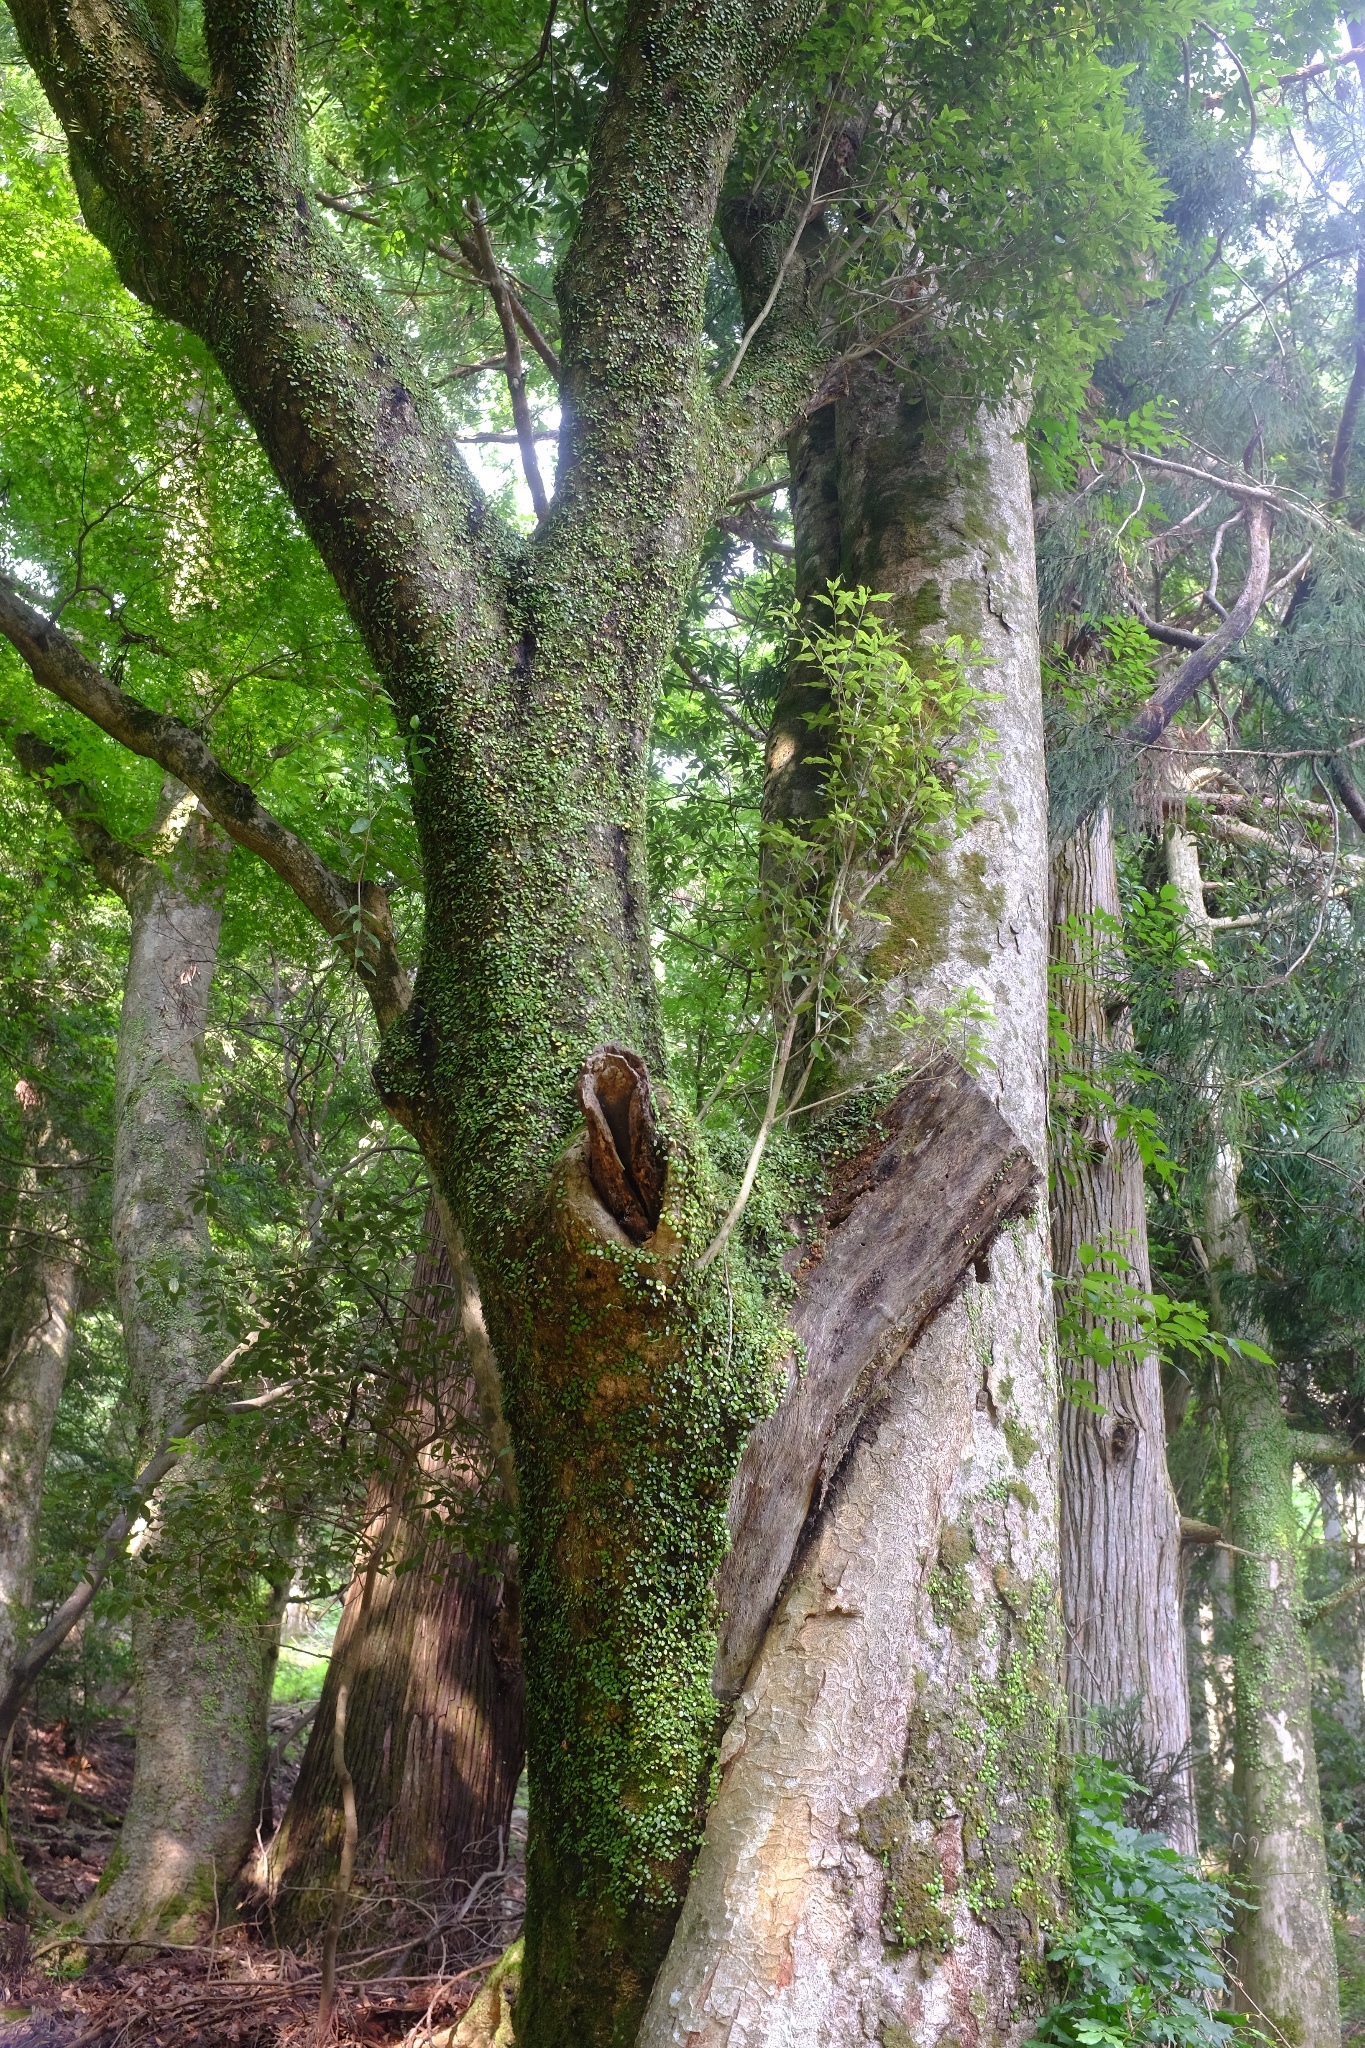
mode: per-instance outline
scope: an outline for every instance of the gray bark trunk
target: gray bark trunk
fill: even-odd
[[[1274,1367],[1234,1352],[1221,1370],[1221,1409],[1227,1456],[1228,1538],[1234,1546],[1234,1681],[1241,1840],[1238,1867],[1253,1904],[1238,1932],[1237,1953],[1239,2003],[1301,2048],[1339,2048],[1341,2026],[1336,1961],[1312,1722],[1309,1660],[1299,1613],[1301,1602],[1293,1495],[1293,1452]],[[1209,1086],[1217,1140],[1205,1190],[1205,1242],[1218,1327],[1265,1348],[1267,1332],[1227,1283],[1254,1277],[1256,1265],[1248,1221],[1239,1197],[1240,1162],[1221,1075],[1210,1073]],[[1197,844],[1182,826],[1172,825],[1167,838],[1168,874],[1195,934],[1212,949]]]
[[[125,894],[131,921],[129,962],[119,1029],[113,1186],[113,1242],[133,1408],[144,1445],[153,1443],[226,1346],[222,1343],[209,1283],[202,1047],[218,945],[227,849],[219,832],[177,785],[167,784],[160,860],[141,861],[128,871]],[[169,1591],[174,1586],[192,1594],[198,1571],[187,1538],[177,1530],[173,1558],[156,1557],[157,1575],[137,1600],[133,1616],[135,1775],[121,1839],[89,1916],[88,1932],[105,1940],[168,1933],[181,1939],[214,1910],[246,1854],[255,1825],[266,1745],[267,1597],[252,1585],[217,1616]],[[213,1483],[198,1451],[184,1460],[170,1486]],[[146,1532],[144,1558],[169,1539],[158,1525]]]
[[[1061,1859],[1055,1798],[1059,1713],[1054,1412],[1041,1218],[1014,1221],[913,1347],[914,1317],[882,1334],[878,1402],[854,1433],[747,1674],[721,1749],[721,1774],[686,1904],[640,2035],[641,2048],[871,2040],[923,2043],[1020,2041]],[[955,630],[982,644],[998,752],[980,819],[945,857],[903,885],[890,909],[895,973],[848,1062],[847,1080],[876,1078],[913,1052],[898,1022],[910,998],[929,1012],[972,988],[989,1004],[983,1088],[1036,1161],[1044,1156],[1046,913],[1045,815],[1031,517],[1025,466],[1012,413],[939,432],[892,378],[861,365],[839,407],[816,414],[794,450],[799,572],[806,593],[835,573],[895,596],[895,616],[911,642]],[[799,688],[778,709],[770,762],[804,740]],[[875,1244],[867,1252],[870,1284],[881,1284]]]
[[[81,1286],[76,1217],[85,1182],[69,1146],[51,1121],[40,1090],[26,1079],[19,1084],[25,1160],[9,1253],[9,1270],[0,1306],[0,1694],[8,1684],[32,1593],[40,1505],[49,1445],[71,1352]]]
[[[1061,1577],[1068,1699],[1074,1747],[1104,1750],[1160,1794],[1160,1822],[1176,1846],[1192,1853],[1197,1845],[1189,1755],[1190,1716],[1183,1627],[1179,1512],[1168,1475],[1160,1364],[1154,1349],[1127,1351],[1107,1367],[1086,1356],[1061,1356],[1064,1378],[1084,1382],[1092,1406],[1064,1397],[1060,1409],[1061,1501]],[[1149,1290],[1150,1279],[1142,1164],[1132,1140],[1119,1138],[1112,1119],[1087,1116],[1063,1136],[1054,1163],[1052,1265],[1064,1279],[1079,1273],[1080,1247],[1093,1246],[1122,1283]],[[1106,1014],[1105,959],[1118,941],[1101,921],[1121,917],[1114,842],[1106,809],[1063,846],[1053,864],[1053,961],[1062,970],[1054,996],[1065,1013],[1076,1067],[1100,1079],[1110,1030]],[[1112,1345],[1131,1344],[1132,1326],[1104,1325],[1100,1334]],[[1102,1711],[1129,1708],[1105,1737]]]

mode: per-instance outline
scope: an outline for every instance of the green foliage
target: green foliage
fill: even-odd
[[[1203,1876],[1194,1860],[1178,1854],[1162,1836],[1141,1832],[1123,1823],[1124,1800],[1142,1789],[1102,1760],[1084,1755],[1076,1760],[1070,1838],[1075,1925],[1049,1948],[1050,1961],[1065,1972],[1065,1994],[1032,2038],[1057,2048],[1117,2048],[1130,2042],[1161,2044],[1161,2048],[1218,2048],[1245,2029],[1243,2020],[1220,2013],[1225,1981],[1215,1950],[1232,1928],[1232,1905],[1225,1887]]]
[[[1125,1278],[1120,1252],[1083,1243],[1077,1250],[1078,1273],[1054,1277],[1057,1342],[1062,1359],[1088,1359],[1098,1373],[1154,1353],[1169,1363],[1190,1352],[1216,1362],[1225,1362],[1232,1351],[1271,1364],[1268,1354],[1247,1340],[1228,1336],[1210,1329],[1207,1310],[1197,1302],[1173,1299],[1160,1291],[1145,1289]],[[1063,1382],[1067,1399],[1101,1413],[1087,1380],[1073,1377]]]

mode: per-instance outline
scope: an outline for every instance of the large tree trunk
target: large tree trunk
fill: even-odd
[[[1293,1450],[1274,1365],[1233,1350],[1221,1368],[1221,1408],[1227,1459],[1228,1539],[1234,1547],[1236,1754],[1242,1845],[1236,1866],[1252,1901],[1238,1934],[1239,2001],[1254,2019],[1263,2017],[1299,2048],[1339,2048],[1340,2020],[1336,1961],[1312,1722],[1309,1660],[1302,1622],[1293,1491]],[[1254,1250],[1239,1191],[1240,1161],[1222,1075],[1210,1074],[1209,1092],[1214,1121],[1214,1150],[1205,1188],[1204,1233],[1217,1326],[1266,1350],[1267,1333],[1243,1292],[1257,1271]],[[1190,927],[1207,950],[1212,950],[1197,844],[1181,825],[1167,827],[1167,867]]]
[[[401,1340],[400,1380],[406,1399],[392,1433],[408,1446],[417,1470],[389,1474],[372,1489],[366,1521],[372,1540],[383,1527],[395,1489],[407,1498],[361,1625],[365,1563],[350,1586],[304,1763],[267,1861],[266,1886],[273,1926],[281,1939],[294,1943],[317,1933],[328,1915],[342,1836],[341,1796],[332,1759],[336,1690],[343,1673],[349,1673],[345,1760],[355,1787],[359,1845],[358,1884],[390,1885],[398,1895],[423,1895],[495,1867],[506,1844],[512,1804],[525,1755],[525,1710],[517,1631],[515,1585],[505,1551],[476,1567],[423,1501],[423,1471],[437,1474],[444,1494],[462,1476],[471,1495],[490,1486],[491,1452],[470,1440],[478,1413],[464,1328],[472,1307],[453,1275],[434,1202],[429,1204]],[[441,1455],[453,1441],[454,1465]]]
[[[1060,1355],[1063,1379],[1083,1384],[1084,1397],[1061,1400],[1061,1581],[1068,1697],[1073,1747],[1106,1749],[1103,1710],[1128,1709],[1110,1729],[1107,1744],[1119,1761],[1161,1793],[1160,1822],[1175,1844],[1192,1853],[1197,1846],[1190,1765],[1190,1715],[1183,1625],[1179,1513],[1168,1474],[1160,1363],[1155,1351],[1135,1343],[1131,1324],[1100,1324],[1097,1335],[1120,1353],[1108,1366],[1087,1355]],[[1112,1037],[1105,1004],[1121,944],[1117,866],[1109,812],[1103,809],[1057,852],[1053,869],[1052,950],[1058,1003],[1066,1019],[1075,1069],[1102,1082],[1105,1051]],[[1080,1273],[1080,1248],[1090,1246],[1121,1283],[1149,1291],[1150,1279],[1142,1164],[1132,1140],[1118,1135],[1113,1118],[1083,1113],[1058,1143],[1054,1164],[1052,1259],[1064,1282]]]
[[[861,1418],[856,1412],[742,1688],[721,1747],[722,1770],[685,1907],[640,2037],[643,2048],[855,2039],[1013,2040],[1039,1980],[1044,1924],[1057,1908],[1059,1681],[1054,1426],[1042,1217],[1012,1222],[909,1351],[920,1324],[904,1304],[886,1318],[864,1361]],[[816,414],[793,448],[799,579],[807,594],[835,573],[895,596],[894,617],[913,647],[953,631],[981,644],[998,743],[981,819],[949,853],[899,886],[881,942],[894,948],[892,979],[848,1060],[845,1081],[874,1080],[914,1053],[899,1023],[908,999],[930,1014],[972,988],[986,1000],[984,1089],[1036,1161],[1045,1150],[1046,821],[1029,489],[1014,414],[936,424],[889,373],[860,365],[839,405]],[[797,674],[779,705],[769,752],[773,800],[798,813],[810,698]],[[856,1209],[848,1227],[861,1246],[865,1300],[887,1301],[883,1229],[859,1228]],[[917,1199],[913,1169],[897,1201]]]
[[[206,1155],[201,1056],[221,918],[227,845],[197,805],[172,783],[163,794],[162,860],[138,860],[124,869],[131,930],[116,1066],[113,1239],[131,1397],[142,1443],[152,1445],[227,1346],[213,1306],[205,1200]],[[133,1615],[135,1774],[121,1838],[90,1912],[87,1930],[105,1940],[192,1930],[215,1910],[249,1846],[256,1819],[266,1734],[267,1602],[257,1586],[244,1584],[218,1614],[192,1598],[199,1571],[194,1535],[171,1505],[171,1528],[153,1524],[144,1546]],[[177,1470],[171,1488],[213,1486],[209,1453],[191,1453]]]

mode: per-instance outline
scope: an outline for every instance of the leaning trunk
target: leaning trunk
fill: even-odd
[[[1236,1770],[1242,1848],[1238,1866],[1250,1903],[1237,1941],[1239,2001],[1247,2012],[1302,2048],[1339,2048],[1340,2018],[1335,1952],[1311,1710],[1310,1669],[1302,1623],[1293,1486],[1293,1449],[1273,1363],[1233,1349],[1221,1369],[1221,1415],[1227,1452],[1228,1541],[1234,1546]],[[1217,1326],[1265,1351],[1267,1334],[1246,1296],[1257,1267],[1248,1222],[1239,1194],[1240,1162],[1223,1078],[1210,1074],[1215,1146],[1205,1189],[1205,1239]],[[1168,873],[1195,936],[1212,946],[1196,841],[1175,824],[1167,836]]]
[[[1061,1585],[1072,1746],[1109,1753],[1150,1788],[1163,1829],[1186,1852],[1197,1848],[1189,1761],[1190,1717],[1183,1628],[1179,1513],[1167,1471],[1162,1387],[1158,1354],[1123,1320],[1093,1324],[1094,1351],[1078,1344],[1060,1358],[1066,1388],[1061,1407]],[[1117,867],[1109,812],[1103,809],[1060,849],[1053,867],[1052,951],[1057,1001],[1065,1018],[1075,1070],[1100,1086],[1111,1037],[1106,1000],[1121,943]],[[1064,1287],[1080,1275],[1083,1248],[1123,1285],[1149,1291],[1150,1278],[1142,1165],[1132,1140],[1118,1131],[1114,1114],[1085,1112],[1060,1131],[1054,1157],[1052,1260]]]
[[[206,1150],[201,1055],[220,927],[226,850],[219,833],[176,785],[167,785],[162,861],[139,861],[127,885],[131,945],[117,1045],[113,1241],[132,1402],[143,1446],[153,1444],[226,1347],[212,1304],[205,1202]],[[92,1935],[113,1940],[178,1931],[181,1938],[212,1913],[250,1846],[265,1748],[266,1599],[255,1585],[241,1585],[219,1606],[220,1560],[204,1558],[215,1570],[213,1600],[192,1598],[200,1572],[193,1512],[176,1514],[176,1495],[215,1487],[211,1456],[196,1451],[178,1467],[167,1510],[148,1532],[140,1557],[132,1627],[136,1768],[122,1835],[87,1923]]]
[[[948,853],[900,885],[876,936],[891,976],[836,1085],[876,1084],[903,1066],[912,1081],[882,1119],[826,1221],[825,1248],[796,1307],[808,1361],[775,1419],[757,1431],[731,1504],[737,1543],[720,1581],[726,1616],[716,1688],[733,1705],[692,1888],[639,2038],[646,2047],[859,2039],[996,2042],[1014,2038],[1040,1978],[1045,1927],[1057,1909],[1059,1712],[1053,1419],[1042,1219],[1001,1213],[979,1237],[955,1210],[967,1178],[965,1134],[998,1124],[997,1183],[1017,1172],[1015,1212],[1044,1155],[1046,923],[1045,815],[1030,496],[1014,413],[941,424],[888,372],[860,365],[847,397],[815,414],[792,448],[799,579],[807,597],[834,575],[894,595],[894,618],[913,648],[954,632],[981,647],[997,740],[980,819]],[[842,1339],[863,1318],[861,1356],[851,1361],[796,1545],[776,1545],[774,1466]],[[795,817],[812,792],[809,694],[798,672],[779,705],[769,749],[771,803]],[[925,1045],[934,1017],[973,991],[987,1007],[980,1085]],[[897,1295],[897,1278],[945,1218],[961,1261],[938,1297]],[[754,1553],[776,1546],[776,1608],[753,1642],[740,1626]],[[943,1125],[926,1134],[917,1096],[944,1087],[956,1100]],[[897,1156],[893,1126],[904,1115],[920,1123]],[[925,1024],[907,1038],[903,1017],[914,1005]],[[829,1314],[841,1264],[849,1292]]]
[[[348,1672],[346,1763],[355,1787],[359,1851],[357,1888],[387,1891],[400,1921],[404,1902],[429,1897],[495,1868],[506,1848],[513,1798],[525,1758],[525,1718],[513,1580],[505,1547],[476,1564],[463,1552],[458,1529],[444,1528],[422,1500],[423,1471],[434,1473],[448,1497],[454,1476],[465,1483],[472,1512],[490,1489],[489,1458],[478,1427],[465,1324],[476,1309],[454,1279],[433,1202],[429,1207],[401,1342],[405,1412],[393,1424],[418,1470],[387,1474],[371,1491],[366,1524],[372,1536],[384,1528],[395,1491],[406,1500],[361,1621],[366,1566],[353,1578],[300,1775],[268,1858],[267,1892],[277,1938],[295,1944],[319,1932],[329,1912],[342,1836],[341,1796],[332,1759],[337,1685]],[[413,1920],[415,1941],[431,1931],[429,1919]]]

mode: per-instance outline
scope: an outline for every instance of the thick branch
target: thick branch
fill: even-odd
[[[1141,745],[1152,745],[1220,663],[1244,638],[1258,614],[1269,581],[1272,514],[1260,492],[1246,504],[1244,518],[1247,531],[1248,566],[1245,581],[1234,605],[1215,633],[1183,663],[1175,676],[1157,690],[1127,729],[1127,737]]]
[[[249,787],[226,772],[199,734],[170,714],[154,712],[117,686],[54,624],[28,604],[5,578],[0,575],[0,630],[28,665],[36,681],[134,753],[155,762],[191,790],[232,840],[266,861],[353,961],[383,1029],[408,1005],[411,991],[394,942],[386,894],[375,883],[351,883],[326,865],[305,842],[262,807]]]
[[[1300,1620],[1303,1626],[1312,1627],[1341,1609],[1355,1599],[1365,1588],[1365,1572],[1355,1575],[1333,1593],[1304,1607],[1300,1614]]]
[[[1358,1448],[1345,1438],[1322,1432],[1290,1430],[1289,1441],[1294,1459],[1305,1464],[1365,1465],[1365,1449]]]

